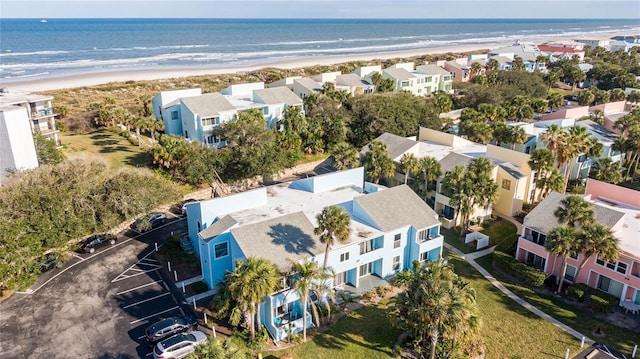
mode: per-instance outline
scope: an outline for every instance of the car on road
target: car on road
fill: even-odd
[[[155,359],[176,359],[183,358],[194,352],[196,346],[206,343],[207,339],[207,335],[205,333],[198,331],[192,331],[190,332],[178,334],[162,341],[156,344],[154,348],[153,353]]]
[[[146,215],[136,220],[132,225],[133,229],[139,232],[145,232],[165,223],[167,218],[167,214],[160,212],[155,212]]]
[[[86,253],[94,253],[96,248],[103,246],[107,244],[111,244],[112,245],[116,243],[117,239],[115,235],[107,233],[103,233],[99,234],[95,234],[85,239],[79,243],[79,251]]]
[[[197,328],[197,320],[191,316],[172,316],[174,317],[165,318],[151,325],[145,330],[145,335],[147,340],[151,345],[171,336],[193,329]]]
[[[181,204],[180,209],[181,207],[181,213],[182,215],[186,215],[186,205],[190,203],[199,202],[195,199],[187,199],[181,202]]]

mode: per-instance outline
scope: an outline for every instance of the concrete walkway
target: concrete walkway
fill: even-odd
[[[585,336],[585,343],[593,343],[594,341],[581,333],[555,319],[524,300],[516,295],[508,289],[500,282],[496,279],[487,271],[475,261],[475,259],[493,252],[495,246],[479,251],[473,253],[465,254],[454,247],[444,242],[444,247],[450,250],[460,256],[477,270],[493,285],[504,293],[510,298],[528,310],[558,327],[580,340]]]
[[[493,215],[494,214],[498,217],[508,221],[514,224],[517,228],[516,233],[520,235],[522,234],[522,223],[521,223],[514,218],[510,216],[496,212],[493,212]]]

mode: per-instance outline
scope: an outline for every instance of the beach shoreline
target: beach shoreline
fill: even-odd
[[[503,42],[435,47],[397,51],[328,56],[316,56],[266,62],[249,66],[191,67],[152,69],[143,69],[88,73],[46,78],[11,80],[2,79],[0,86],[14,92],[37,92],[77,88],[132,81],[148,81],[166,79],[177,79],[196,76],[217,75],[249,72],[267,68],[289,69],[333,65],[356,61],[384,60],[450,53],[467,53],[485,49],[492,50],[501,47],[513,45],[513,40]],[[552,38],[542,38],[532,42],[538,44],[551,41],[557,41],[572,40],[569,38],[556,37]]]
[[[189,68],[125,70],[121,71],[99,72],[38,79],[28,79],[12,81],[3,80],[0,87],[5,87],[12,91],[21,91],[36,92],[94,86],[117,82],[158,80],[163,79],[176,79],[194,76],[216,75],[248,72],[266,68],[293,69],[314,66],[324,66],[356,61],[371,61],[376,59],[383,60],[399,58],[406,58],[434,54],[457,53],[471,52],[483,49],[494,49],[499,47],[512,45],[511,42],[451,46],[376,53],[368,53],[348,55],[322,56],[317,56],[270,62],[265,62],[258,65],[205,68]]]

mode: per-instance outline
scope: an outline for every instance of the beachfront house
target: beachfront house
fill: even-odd
[[[413,261],[437,260],[441,257],[443,238],[440,234],[440,224],[434,211],[428,206],[407,186],[387,188],[364,182],[364,171],[362,167],[344,171],[336,172],[194,203],[187,206],[189,237],[200,259],[204,282],[211,288],[223,279],[225,272],[234,270],[234,262],[252,256],[269,259],[275,263],[283,274],[282,286],[275,292],[264,298],[261,309],[261,320],[274,340],[282,340],[292,333],[302,331],[302,307],[298,293],[291,289],[291,281],[286,279],[292,270],[290,260],[324,262],[325,248],[313,231],[317,224],[316,216],[327,206],[339,206],[347,211],[351,219],[350,224],[351,234],[347,242],[336,244],[331,248],[328,264],[336,272],[330,287],[355,293],[362,293],[380,285],[401,270],[411,268]],[[312,326],[311,314],[308,314],[307,326]]]
[[[584,198],[594,204],[595,220],[610,229],[618,241],[620,252],[618,259],[614,262],[606,262],[599,259],[597,254],[587,259],[583,268],[578,272],[579,265],[584,259],[585,253],[567,259],[567,268],[563,280],[573,283],[583,283],[619,298],[621,303],[627,300],[640,306],[640,248],[638,234],[640,226],[640,197],[637,191],[588,178]],[[524,218],[522,232],[519,237],[515,256],[518,260],[534,267],[550,275],[560,277],[561,273],[562,258],[549,253],[545,248],[547,236],[556,227],[561,225],[553,213],[560,205],[561,200],[568,195],[552,192]]]
[[[393,81],[395,87],[394,92],[398,92],[405,91],[417,96],[428,96],[440,92],[453,93],[453,89],[451,75],[448,71],[434,64],[428,65],[421,65],[416,68],[412,62],[407,63],[397,63],[381,71],[382,77]]]
[[[262,111],[268,128],[277,127],[277,123],[283,118],[285,109],[289,106],[294,106],[302,109],[302,100],[287,87],[265,88],[263,82],[254,83],[231,85],[219,93],[213,93],[203,94],[199,88],[161,92],[152,99],[154,115],[157,119],[164,122],[166,134],[180,136],[190,141],[197,141],[212,147],[220,147],[225,145],[224,141],[216,135],[214,129],[224,123],[235,120],[239,112],[254,109]]]

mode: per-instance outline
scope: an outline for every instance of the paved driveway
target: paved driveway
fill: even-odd
[[[77,254],[61,269],[55,269],[44,274],[29,294],[15,294],[0,304],[0,358],[125,358],[150,357],[151,350],[143,338],[145,327],[160,317],[189,312],[189,306],[180,304],[180,296],[163,276],[155,256],[155,243],[160,244],[173,231],[186,231],[186,221],[178,218],[164,226],[144,234],[121,238],[115,245],[101,248],[92,254]]]

